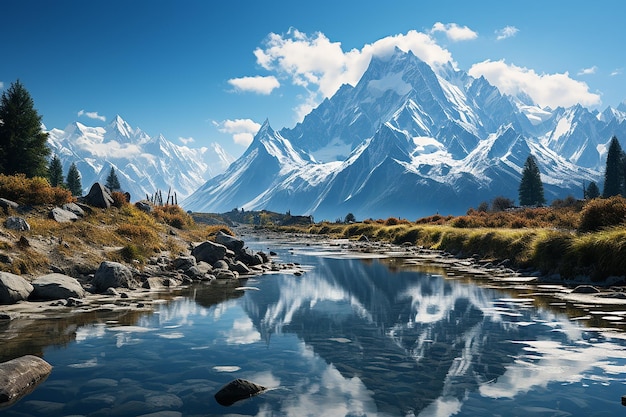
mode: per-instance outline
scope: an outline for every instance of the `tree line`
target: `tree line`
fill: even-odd
[[[62,164],[58,156],[54,155],[48,161],[51,151],[47,144],[48,134],[42,130],[42,118],[34,107],[34,102],[30,94],[18,79],[3,93],[0,99],[0,173],[8,175],[24,174],[27,178],[40,177],[47,178],[51,186],[56,187],[66,188],[75,196],[82,195],[81,175],[76,165],[73,161],[64,177]],[[115,170],[112,166],[106,181],[106,186],[113,191],[119,191],[121,187]]]

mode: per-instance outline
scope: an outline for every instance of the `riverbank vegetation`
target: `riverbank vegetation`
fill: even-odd
[[[436,215],[412,221],[393,218],[382,220],[369,220],[353,223],[325,222],[303,227],[279,227],[281,231],[326,235],[338,238],[363,239],[421,246],[426,248],[445,251],[461,257],[472,257],[487,261],[508,263],[511,267],[534,269],[551,278],[565,281],[587,277],[594,282],[619,283],[626,280],[626,200],[619,195],[606,199],[594,199],[586,202],[578,201],[572,198],[557,201],[550,207],[525,208],[496,211],[470,209],[465,216],[446,216]]]

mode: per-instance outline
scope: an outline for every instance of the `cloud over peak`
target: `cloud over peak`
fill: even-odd
[[[476,39],[479,35],[477,33],[466,26],[460,26],[455,23],[444,24],[440,22],[436,22],[433,26],[431,33],[441,32],[445,34],[448,39],[455,42],[460,41],[464,41]]]
[[[272,76],[245,76],[247,77],[235,78],[228,80],[229,84],[234,87],[235,91],[240,92],[251,92],[264,95],[269,95],[272,91],[280,86],[280,84],[276,77]]]
[[[88,112],[84,110],[81,109],[77,114],[78,117],[82,117],[84,116],[91,119],[98,120],[102,121],[102,122],[106,121],[106,117],[104,116],[99,115],[98,112]]]

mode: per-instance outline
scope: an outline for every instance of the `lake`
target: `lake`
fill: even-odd
[[[11,324],[22,331],[2,352],[3,360],[28,353],[39,354],[54,367],[52,373],[36,390],[0,414],[8,416],[267,416],[607,416],[626,415],[620,396],[626,395],[626,338],[623,323],[626,307],[579,305],[549,297],[547,288],[522,281],[499,284],[425,265],[402,266],[402,261],[346,253],[338,246],[259,240],[246,242],[251,249],[276,251],[276,261],[299,263],[305,274],[273,273],[231,284],[200,285],[166,294],[155,294],[155,311],[105,312]],[[269,387],[269,391],[226,407],[218,404],[213,396],[223,385],[238,377]]]

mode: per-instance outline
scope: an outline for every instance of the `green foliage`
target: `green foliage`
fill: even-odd
[[[491,211],[494,212],[506,211],[508,209],[514,207],[514,201],[508,198],[501,196],[497,196],[492,200],[491,207]],[[479,207],[478,211],[486,211],[483,202]]]
[[[626,199],[620,196],[614,196],[606,199],[595,199],[590,201],[586,204],[581,212],[580,222],[578,229],[581,232],[585,232],[598,231],[602,229],[623,224],[626,219]]]
[[[349,212],[345,217],[344,222],[347,223],[352,223],[356,221],[356,219],[353,213]]]
[[[0,153],[0,172],[7,175],[24,174],[28,177],[42,176],[46,178],[47,170],[47,158],[51,150],[47,147],[47,133],[42,131],[41,117],[34,108],[34,103],[29,93],[18,80],[12,84],[2,95],[0,102]]]
[[[121,186],[119,180],[115,171],[114,167],[111,167],[109,174],[106,179],[106,183],[105,185],[109,190],[114,191],[119,191],[121,190]]]
[[[604,198],[620,195],[623,189],[624,176],[623,163],[622,161],[624,153],[616,136],[613,136],[610,142],[608,151],[605,171],[603,195]]]
[[[81,177],[79,172],[75,164],[76,163],[72,163],[68,171],[66,183],[67,187],[73,196],[82,196],[82,190]]]
[[[60,160],[57,155],[54,155],[50,162],[48,169],[48,179],[51,186],[56,187],[62,187],[64,184],[64,179],[61,161]]]
[[[600,192],[599,188],[596,183],[592,181],[587,187],[584,191],[584,198],[589,200],[600,197]]]
[[[532,155],[529,155],[525,163],[519,188],[519,202],[521,206],[542,206],[546,201],[544,195],[543,186],[540,175],[540,172],[535,159]]]

